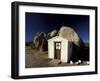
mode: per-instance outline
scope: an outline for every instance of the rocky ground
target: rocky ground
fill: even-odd
[[[30,46],[26,46],[26,52],[25,56],[26,54],[25,59],[25,67],[28,68],[41,67],[48,67],[61,66],[75,66],[78,64],[73,64],[61,63],[60,60],[53,60],[48,58],[48,52],[47,51],[43,52],[40,52],[39,50],[31,48]],[[81,65],[82,65],[82,64],[81,63]]]

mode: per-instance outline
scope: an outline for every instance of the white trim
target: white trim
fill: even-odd
[[[83,10],[79,9],[65,8],[57,8],[49,7],[33,6],[20,6],[19,9],[19,75],[31,75],[46,74],[50,74],[61,73],[65,73],[80,72],[95,71],[95,14],[94,10],[82,9]],[[45,68],[47,67],[43,68],[30,68],[26,69],[25,66],[25,12],[30,12],[45,13],[51,13],[66,14],[71,14],[75,15],[73,14],[82,15],[89,15],[90,17],[90,34],[89,32],[90,36],[90,65],[88,66],[81,66],[69,67],[71,66],[65,67],[51,67]]]

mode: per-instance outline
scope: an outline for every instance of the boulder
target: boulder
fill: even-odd
[[[39,49],[41,51],[47,51],[47,43],[46,34],[43,32],[39,32],[41,33],[37,33],[33,40],[33,41],[35,48]]]
[[[70,27],[64,26],[62,27],[61,27],[58,33],[58,36],[60,36],[70,41],[71,43],[72,41],[75,45],[80,46],[80,39],[78,35],[75,31],[75,30]]]
[[[50,32],[50,36],[52,37],[56,35],[57,31],[58,30],[54,30]]]
[[[40,43],[39,38],[39,36],[35,36],[33,40],[33,43],[36,49],[37,48],[39,47],[39,41]]]
[[[47,38],[49,39],[57,35],[57,30],[52,30],[52,31],[48,33]]]

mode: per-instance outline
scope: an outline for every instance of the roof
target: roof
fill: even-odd
[[[54,36],[56,37],[52,37],[51,39],[48,39],[48,41],[55,40],[61,41],[62,40],[68,40],[64,38],[59,36]]]

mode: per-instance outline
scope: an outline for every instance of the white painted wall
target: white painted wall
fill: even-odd
[[[49,40],[48,43],[48,58],[53,59],[54,59],[54,44],[53,40]]]
[[[62,44],[61,47],[61,61],[63,62],[67,62],[68,58],[67,55],[68,57],[68,40],[64,40],[60,43]]]

